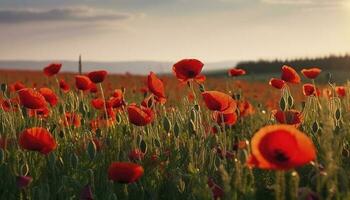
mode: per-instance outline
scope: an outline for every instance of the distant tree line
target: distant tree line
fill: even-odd
[[[318,67],[323,70],[328,72],[337,71],[350,70],[350,54],[345,54],[347,55],[339,56],[332,55],[328,56],[319,58],[306,58],[287,60],[278,60],[278,59],[271,61],[264,60],[254,61],[247,61],[241,62],[237,64],[237,68],[240,68],[245,70],[251,74],[272,73],[276,73],[280,72],[282,66],[287,65],[292,67],[298,71],[304,68]]]

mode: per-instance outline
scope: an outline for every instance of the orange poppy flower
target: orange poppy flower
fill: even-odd
[[[98,70],[100,71],[94,71],[89,73],[88,76],[93,83],[100,83],[104,81],[107,75],[107,71],[103,70]]]
[[[66,83],[64,79],[61,79],[59,82],[59,86],[61,90],[65,93],[66,93],[70,90],[70,86]]]
[[[312,84],[306,83],[308,84],[304,84],[303,87],[303,93],[305,96],[309,96],[313,95],[320,96],[320,90],[316,88],[316,89],[315,91],[315,86]]]
[[[269,82],[269,86],[270,85],[275,88],[278,89],[282,89],[286,84],[284,80],[273,78],[271,78]]]
[[[162,81],[152,72],[150,72],[150,74],[148,76],[148,87],[151,92],[156,96],[159,98],[165,98],[164,86]]]
[[[196,80],[196,81],[201,83],[205,81],[205,76],[200,74],[204,65],[202,62],[196,59],[183,59],[173,65],[173,72],[179,81],[186,82],[192,80]]]
[[[314,79],[320,74],[322,70],[318,68],[311,68],[309,69],[302,69],[301,72],[305,77],[310,79]]]
[[[284,124],[295,125],[299,125],[302,121],[302,115],[300,111],[294,110],[283,111],[279,110],[278,111],[274,110],[272,112],[275,118],[279,123]]]
[[[129,121],[133,124],[139,126],[144,126],[150,123],[154,120],[154,113],[152,109],[148,108],[142,106],[140,107],[135,104],[130,104],[127,108]]]
[[[338,86],[334,89],[336,89],[336,93],[337,93],[339,97],[345,97],[346,95],[346,88],[343,86]]]
[[[64,116],[63,117],[62,121],[64,126],[73,126],[77,128],[81,126],[81,116],[78,114],[74,113],[66,112]]]
[[[90,79],[86,76],[82,75],[76,75],[75,77],[75,81],[76,87],[78,90],[82,90],[85,91],[90,89],[92,83]]]
[[[143,176],[144,172],[144,171],[143,167],[137,164],[129,162],[113,162],[109,167],[108,172],[108,176],[109,180],[116,182],[127,184],[132,183],[137,181]]]
[[[20,134],[19,139],[19,144],[23,149],[33,151],[37,151],[41,153],[46,155],[56,149],[57,145],[55,140],[47,129],[39,127],[33,127],[35,128],[30,128],[25,130]]]
[[[239,101],[237,106],[238,106],[239,111],[240,113],[240,117],[244,117],[254,114],[255,112],[253,105],[248,101],[246,100],[242,100],[244,101]]]
[[[51,106],[53,106],[57,105],[58,101],[58,97],[57,96],[51,89],[47,88],[41,88],[40,87],[39,92]]]
[[[312,141],[308,136],[297,129],[293,126],[287,125],[270,125],[262,128],[254,135],[251,141],[251,145],[252,151],[250,156],[247,162],[248,166],[253,167],[257,167],[262,169],[281,170],[287,170],[305,165],[312,161],[316,159],[316,152],[315,147]]]
[[[60,70],[62,66],[62,64],[58,63],[52,63],[50,64],[44,68],[44,74],[49,77],[50,77],[58,73],[59,73]]]
[[[239,76],[247,74],[246,73],[246,71],[242,69],[232,68],[234,69],[230,69],[228,72],[229,76]]]
[[[236,110],[236,103],[231,96],[221,92],[215,91],[206,91],[202,93],[202,97],[203,97],[205,103],[209,110],[216,111],[223,111],[229,108],[230,107],[232,107],[233,110]]]
[[[26,89],[19,90],[18,93],[21,104],[26,108],[33,109],[38,109],[45,108],[46,106],[46,101],[43,95],[36,91],[30,88],[24,88]]]
[[[100,98],[95,98],[97,99],[92,99],[91,102],[92,106],[96,109],[99,110],[104,108],[104,100]]]
[[[287,82],[296,84],[300,83],[301,80],[300,77],[296,71],[291,67],[284,65],[282,68],[282,72],[281,79]]]

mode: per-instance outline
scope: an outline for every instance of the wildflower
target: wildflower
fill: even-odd
[[[200,73],[202,70],[204,64],[200,61],[196,59],[183,59],[173,65],[173,72],[177,78],[179,80],[183,82],[194,80],[201,83],[205,81],[205,77],[204,75],[200,75]]]
[[[143,176],[144,172],[144,171],[143,167],[137,164],[128,162],[113,162],[109,167],[108,172],[108,176],[109,180],[111,180],[115,182],[123,183],[127,184],[132,183],[137,181]]]
[[[315,147],[311,139],[306,135],[297,129],[293,126],[287,125],[270,125],[262,128],[254,135],[251,141],[252,152],[247,162],[248,166],[253,167],[257,167],[262,169],[283,170],[287,170],[305,165],[312,161],[316,158],[316,152]]]

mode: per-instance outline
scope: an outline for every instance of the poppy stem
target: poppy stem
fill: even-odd
[[[285,172],[283,171],[277,171],[276,173],[276,177],[275,190],[276,200],[285,200]]]
[[[106,122],[108,119],[108,114],[107,110],[105,97],[102,85],[102,83],[99,83],[99,88],[100,86],[101,95],[103,100],[104,112],[105,112]]]

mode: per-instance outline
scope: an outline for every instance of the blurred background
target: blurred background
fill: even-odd
[[[77,71],[78,55],[82,55],[84,71],[103,68],[115,73],[147,74],[150,70],[160,73],[170,73],[172,64],[183,58],[196,58],[205,63],[204,69],[207,73],[218,76],[226,74],[226,69],[237,66],[247,69],[248,73],[258,80],[263,74],[279,73],[282,64],[289,64],[298,69],[315,66],[339,75],[343,79],[347,79],[343,72],[350,68],[350,57],[346,54],[350,52],[350,0],[146,0],[24,0],[0,0],[0,69],[40,70],[50,62],[63,62],[62,71]]]

